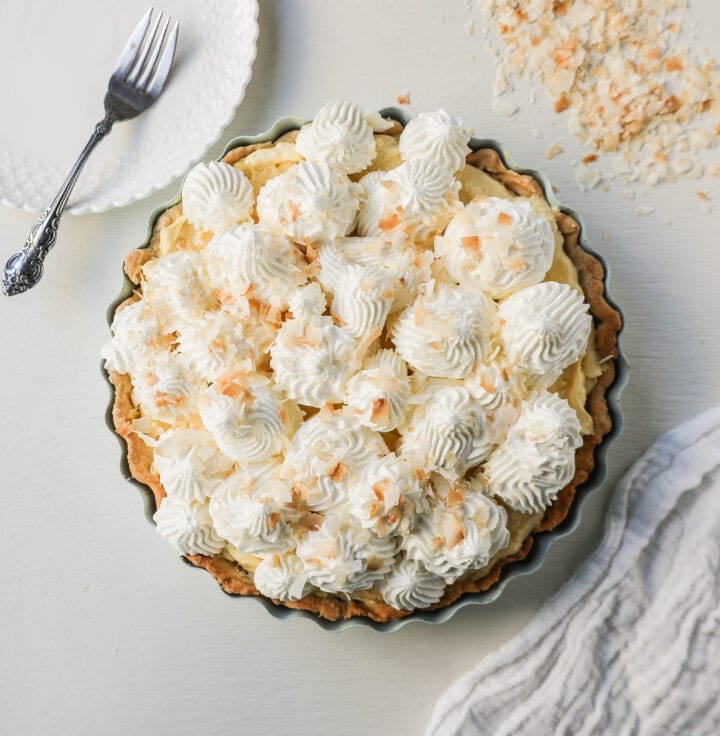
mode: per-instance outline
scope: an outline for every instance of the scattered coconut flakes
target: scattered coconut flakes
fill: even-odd
[[[410,103],[410,98],[409,93],[401,93],[396,96],[396,101],[398,104],[405,105],[409,105]]]
[[[538,139],[542,138],[542,131],[538,128],[533,128],[531,131],[532,136],[536,139]]]
[[[654,208],[647,206],[637,206],[634,211],[635,216],[645,216],[650,214],[654,212]]]
[[[465,31],[468,36],[470,36],[474,35],[476,31],[476,27],[475,22],[472,20],[465,24]]]
[[[713,176],[716,177],[720,177],[720,165],[719,165],[710,169],[708,173]]]
[[[502,97],[494,97],[492,104],[492,111],[496,116],[505,117],[510,117],[517,113],[519,108],[513,102],[506,98]]]
[[[531,105],[535,105],[536,99],[535,91],[531,89],[528,94],[528,101]]]
[[[555,110],[566,117],[570,132],[600,156],[610,156],[613,162],[608,176],[629,183],[641,181],[650,186],[684,176],[697,178],[705,172],[698,160],[706,150],[715,146],[720,135],[720,79],[714,59],[690,39],[686,44],[684,29],[688,0],[533,0],[521,3],[516,0],[477,0],[491,23],[484,24],[485,33],[492,22],[504,47],[510,78],[539,78],[554,101]],[[498,62],[500,54],[486,39],[485,46]],[[690,164],[676,163],[689,153]],[[663,156],[647,156],[648,150]],[[581,187],[587,177],[579,176]]]
[[[575,178],[578,185],[583,191],[587,191],[596,187],[602,180],[602,174],[597,168],[584,166],[576,169]]]
[[[602,232],[602,234],[603,240],[608,241],[610,240],[610,234],[609,230],[605,229]]]
[[[553,143],[547,150],[545,155],[547,159],[551,159],[564,152],[564,149],[560,145]]]

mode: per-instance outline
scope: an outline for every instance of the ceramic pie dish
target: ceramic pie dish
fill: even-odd
[[[427,608],[410,612],[363,595],[339,597],[315,590],[297,600],[275,601],[259,596],[269,610],[279,616],[308,615],[330,629],[360,623],[391,630],[410,620],[443,621],[462,605],[493,601],[510,578],[538,567],[551,540],[577,524],[579,504],[586,493],[600,483],[604,474],[604,453],[609,442],[619,431],[621,422],[616,402],[625,378],[623,364],[616,345],[622,319],[607,293],[607,267],[586,244],[579,216],[558,204],[546,179],[540,174],[514,167],[496,142],[472,138],[467,163],[482,173],[483,185],[519,198],[542,200],[552,210],[563,252],[578,271],[580,286],[592,312],[596,373],[583,407],[586,411],[582,443],[576,453],[572,477],[541,512],[519,514],[508,505],[512,540],[503,554],[494,554],[470,574],[461,575],[445,587],[442,597]],[[153,464],[153,455],[134,422],[142,416],[133,402],[133,389],[129,382],[111,373],[115,391],[113,414],[115,428],[128,444],[129,465],[124,466],[127,474],[153,490],[152,510],[161,505],[165,492]],[[252,561],[248,567],[244,556],[220,554],[187,554],[186,561],[209,570],[228,593],[258,595],[253,582]],[[287,117],[262,136],[237,138],[228,145],[222,159],[232,164],[301,128],[301,121]],[[162,229],[171,226],[177,215],[179,198],[152,215],[146,248],[157,249]],[[140,280],[141,270],[151,252],[139,249],[129,256],[127,269],[135,282]],[[384,133],[398,135],[409,119],[392,109],[380,113],[395,124],[395,129]],[[136,284],[129,281],[117,305],[126,302]],[[298,402],[302,405],[323,406],[308,399]],[[321,507],[309,506],[314,513]],[[514,528],[526,526],[515,534]]]

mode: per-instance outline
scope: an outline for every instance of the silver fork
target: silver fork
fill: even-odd
[[[32,228],[23,249],[13,254],[7,262],[2,278],[2,287],[5,294],[10,296],[22,293],[33,287],[42,277],[44,260],[56,240],[60,218],[77,179],[92,150],[110,131],[115,122],[131,119],[146,110],[161,94],[171,69],[178,37],[178,23],[160,13],[155,18],[151,7],[137,25],[117,62],[110,79],[104,102],[105,116],[95,127],[91,137],[73,166],[60,190],[38,222]]]

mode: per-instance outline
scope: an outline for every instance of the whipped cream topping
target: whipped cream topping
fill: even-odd
[[[499,497],[514,509],[526,513],[538,512],[550,505],[575,474],[575,452],[582,444],[579,421],[576,413],[562,397],[544,390],[533,394],[521,404],[519,416],[508,432],[505,442],[492,452],[485,467],[485,472],[489,486],[489,492]]]
[[[214,528],[207,504],[196,501],[188,501],[176,496],[167,496],[162,501],[159,508],[153,516],[158,533],[164,538],[182,555],[193,555],[197,554],[209,556],[219,554],[226,545],[226,541],[218,535]]]
[[[295,539],[283,515],[283,508],[277,501],[278,491],[273,487],[282,482],[276,480],[266,481],[271,488],[263,488],[263,480],[255,481],[251,476],[240,471],[227,478],[214,492],[209,503],[209,511],[218,534],[225,539],[240,552],[262,556],[278,551],[282,552],[292,550],[295,545]],[[289,487],[279,489],[281,493],[290,494]]]
[[[254,204],[254,192],[250,182],[243,172],[224,162],[211,162],[197,164],[187,176],[182,186],[182,202],[183,212],[191,224],[204,230],[220,233],[237,223],[250,220]]]
[[[399,233],[400,237],[350,237],[323,246],[319,251],[318,260],[320,267],[317,278],[324,289],[332,294],[339,290],[340,281],[346,273],[350,265],[373,266],[383,270],[392,284],[393,296],[390,312],[403,308],[413,301],[420,286],[431,278],[432,252],[418,250]]]
[[[155,355],[151,363],[141,369],[136,369],[132,378],[133,390],[132,394],[133,402],[141,407],[144,416],[158,421],[183,426],[197,411],[198,398],[205,385],[192,371],[183,356],[175,352],[166,351]]]
[[[325,308],[325,299],[316,283],[300,290],[299,295],[290,302],[293,319],[285,321],[270,349],[271,363],[277,386],[300,405],[320,408],[326,403],[342,403],[347,381],[352,374],[355,357],[356,344],[352,334],[335,324],[331,317],[321,315]]]
[[[542,280],[552,264],[555,246],[555,236],[549,220],[546,216],[535,211],[530,201],[522,199],[512,200],[489,197],[474,200],[454,215],[443,236],[435,239],[435,253],[444,258],[445,269],[453,279],[462,285],[482,290],[494,298],[502,298]]]
[[[444,109],[429,113],[422,113],[408,123],[401,134],[399,144],[400,153],[404,161],[419,159],[430,159],[451,172],[455,173],[465,165],[466,156],[471,150],[467,144],[471,136],[470,131],[464,128],[461,121],[451,116]]]
[[[443,596],[446,585],[444,578],[426,570],[421,562],[403,558],[378,585],[378,589],[386,603],[396,609],[410,611],[416,609],[424,609],[438,602]]]
[[[383,539],[339,516],[327,515],[319,530],[309,532],[298,544],[296,553],[304,564],[304,570],[311,584],[326,592],[346,594],[369,588],[382,579],[391,568],[397,549],[395,541],[389,537]]]
[[[365,369],[357,373],[348,381],[345,404],[352,409],[359,422],[379,432],[388,432],[398,428],[405,421],[409,407],[409,401],[411,389],[407,366],[397,353],[389,349],[380,351],[365,361]]]
[[[429,159],[412,159],[389,171],[378,171],[367,174],[360,182],[363,189],[362,202],[358,217],[357,232],[363,236],[382,236],[399,231],[412,240],[421,242],[426,241],[443,229],[459,205],[458,194],[460,186],[451,171]]]
[[[214,438],[218,446],[226,455],[242,465],[260,462],[271,456],[282,453],[289,445],[289,437],[301,421],[301,412],[292,400],[280,398],[269,385],[269,381],[259,376],[251,377],[232,373],[221,378],[206,389],[199,403],[199,412],[204,425]]]
[[[358,482],[350,485],[350,511],[363,527],[371,529],[381,538],[397,534],[404,535],[411,531],[415,523],[417,514],[422,513],[429,507],[430,486],[428,480],[428,475],[412,465],[406,457],[399,457],[393,452],[382,457],[370,460],[363,470]]]
[[[380,336],[391,307],[394,296],[394,287],[393,280],[383,268],[375,266],[349,265],[339,279],[332,305],[332,312],[337,321],[354,337],[373,340]]]
[[[309,582],[302,560],[293,553],[273,554],[261,560],[254,572],[254,584],[260,593],[274,600],[289,601],[296,601],[301,599],[312,591],[312,586]]]
[[[441,284],[434,292],[419,295],[413,305],[404,311],[393,328],[392,337],[396,350],[411,367],[430,376],[445,378],[463,378],[481,363],[490,350],[490,336],[494,326],[496,308],[493,302],[480,292],[468,289]]]
[[[296,140],[297,150],[309,161],[322,162],[333,168],[346,174],[359,172],[367,168],[375,157],[376,148],[373,127],[361,107],[356,103],[346,100],[334,100],[322,107],[316,114],[312,122],[301,129]]]
[[[194,501],[202,502],[209,498],[233,466],[233,461],[221,452],[208,432],[200,430],[170,430],[162,435],[154,448],[154,467],[158,474],[162,485],[168,496],[174,496],[189,502]]]
[[[303,258],[297,249],[282,234],[272,234],[260,226],[253,224],[246,224],[233,227],[225,233],[214,238],[202,254],[210,288],[222,291],[225,296],[224,301],[232,301],[243,295],[258,299],[281,309],[287,309],[289,296],[307,281]]]
[[[459,482],[449,487],[443,499],[427,514],[422,517],[414,533],[403,538],[401,545],[408,559],[423,567],[428,571],[440,577],[449,585],[467,571],[480,569],[487,565],[494,555],[509,544],[510,536],[507,526],[507,514],[503,508],[482,493],[482,484],[476,481]]]
[[[509,359],[531,374],[546,379],[546,385],[552,384],[564,368],[575,362],[586,352],[592,324],[589,308],[579,293],[568,285],[556,282],[545,282],[528,288],[514,294],[501,304],[498,314],[501,327],[500,335]]]
[[[553,261],[557,232],[542,201],[480,197],[464,206],[458,197],[466,153],[469,131],[442,110],[408,124],[399,141],[372,136],[390,124],[347,101],[328,104],[296,139],[254,152],[235,165],[202,164],[187,177],[183,192],[184,215],[162,230],[152,258],[142,267],[142,290],[114,318],[111,339],[102,352],[108,370],[129,375],[139,415],[131,425],[154,455],[153,468],[167,494],[155,516],[159,532],[183,554],[222,554],[253,572],[258,592],[278,601],[295,601],[318,591],[344,597],[374,587],[371,597],[404,611],[435,605],[458,576],[483,568],[510,543],[505,507],[526,513],[542,511],[574,475],[575,451],[582,442],[578,417],[567,402],[545,388],[585,352],[592,321],[580,294],[567,285],[543,281]],[[358,184],[347,177],[368,170]]]
[[[324,410],[304,422],[295,433],[285,461],[288,475],[293,477],[295,490],[300,494],[308,507],[315,511],[338,509],[347,505],[350,485],[357,480],[368,463],[386,454],[388,450],[381,436],[363,425],[354,417]]]
[[[195,373],[206,381],[211,382],[230,371],[239,370],[248,373],[252,372],[259,354],[259,348],[257,344],[246,339],[243,325],[232,316],[224,312],[208,311],[203,315],[185,323],[178,333],[178,352],[185,357]]]
[[[172,329],[177,329],[187,322],[201,317],[204,312],[213,307],[213,299],[201,275],[201,258],[198,253],[190,251],[177,251],[150,261],[143,266],[143,295],[145,302],[158,317],[160,321]]]
[[[278,227],[294,242],[304,245],[332,240],[346,235],[353,229],[359,204],[358,195],[361,189],[348,179],[345,174],[322,163],[305,161],[294,166],[284,173],[269,180],[258,195],[257,210],[260,222],[268,228]]]
[[[161,328],[157,314],[149,308],[142,299],[125,305],[115,313],[111,327],[112,336],[110,340],[102,349],[101,354],[107,370],[125,374],[145,368],[151,365],[157,353],[165,351],[174,339]]]
[[[436,472],[452,480],[464,474],[467,470],[480,464],[487,456],[493,444],[492,434],[488,429],[486,416],[481,405],[475,400],[466,388],[459,386],[449,386],[437,390],[428,403],[416,409],[406,433],[402,436],[401,451],[402,455],[409,458],[417,467]]]

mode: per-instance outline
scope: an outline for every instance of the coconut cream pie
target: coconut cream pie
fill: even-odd
[[[127,441],[130,471],[155,492],[157,532],[194,565],[206,568],[229,593],[265,596],[276,604],[313,611],[329,620],[362,615],[381,622],[449,604],[462,595],[485,590],[499,579],[504,566],[527,555],[536,533],[553,528],[566,516],[577,489],[594,467],[593,450],[611,426],[604,395],[613,379],[620,317],[605,300],[602,266],[578,246],[579,224],[548,204],[536,179],[507,169],[494,149],[470,150],[470,131],[445,111],[419,115],[404,128],[345,100],[326,104],[311,123],[270,143],[233,148],[221,162],[198,165],[185,179],[181,201],[158,218],[149,246],[130,253],[125,269],[137,289],[116,311],[103,359],[116,390],[113,416],[118,433]]]

